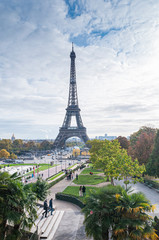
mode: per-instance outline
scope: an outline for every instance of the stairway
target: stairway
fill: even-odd
[[[56,210],[53,212],[53,215],[50,214],[50,211],[49,213],[47,217],[48,218],[42,217],[42,213],[44,212],[43,208],[39,207],[37,213],[38,217],[35,222],[33,227],[31,228],[31,232],[35,233],[34,232],[38,229],[38,235],[40,235],[40,239],[52,240],[55,234],[61,220],[64,213],[64,211],[60,211]]]

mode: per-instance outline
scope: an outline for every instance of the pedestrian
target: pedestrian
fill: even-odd
[[[86,188],[83,184],[82,191],[84,197],[86,194]]]
[[[76,174],[76,180],[78,180],[78,174]]]
[[[82,186],[80,186],[79,191],[79,196],[82,196]]]
[[[47,201],[46,199],[44,202],[44,208],[45,212],[44,211],[43,216],[45,214],[45,217],[47,217],[48,206]]]
[[[53,199],[51,198],[49,202],[49,211],[51,211],[51,216],[54,210],[53,205]]]

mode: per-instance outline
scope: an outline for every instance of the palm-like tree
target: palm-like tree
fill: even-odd
[[[159,239],[155,232],[152,225],[152,218],[146,213],[151,211],[152,207],[149,202],[142,193],[136,193],[130,194],[119,186],[109,186],[99,190],[101,191],[92,192],[89,198],[86,199],[86,206],[83,210],[85,217],[85,226],[86,232],[88,236],[93,236],[94,240],[108,240],[111,233],[112,239],[117,240],[146,240],[150,239],[154,240]]]
[[[112,186],[108,186],[108,187],[103,188],[98,191],[93,191],[90,195],[86,200],[86,205],[83,211],[85,215],[85,219],[84,223],[85,225],[85,229],[88,236],[93,236],[94,240],[108,240],[109,238],[109,232],[110,228],[113,223],[113,219],[114,213],[115,215],[114,209],[116,205],[116,201],[115,194],[117,194],[121,193],[122,189],[120,186],[116,187]]]
[[[34,194],[30,191],[30,189],[24,191],[24,187],[22,183],[13,179],[12,179],[10,175],[6,173],[0,173],[0,239],[6,239],[9,237],[9,239],[14,239],[18,240],[21,235],[21,230],[25,228],[25,227],[30,228],[31,226],[34,222],[36,218],[36,198]],[[7,222],[12,223],[13,227],[13,229],[12,234],[7,237]]]
[[[159,239],[153,228],[153,224],[152,226],[153,221],[152,218],[146,213],[151,211],[153,207],[150,203],[142,193],[137,193],[129,194],[124,190],[123,190],[121,195],[119,195],[117,200],[118,204],[117,204],[115,209],[116,215],[114,219],[114,224],[112,225],[113,233],[113,239],[121,240],[126,239],[143,240],[150,239],[154,240]]]

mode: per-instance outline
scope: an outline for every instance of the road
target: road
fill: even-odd
[[[141,183],[138,182],[135,184],[132,183],[128,185],[131,186],[134,194],[134,192],[140,192],[144,193],[144,194],[147,198],[148,199],[150,200],[151,204],[156,204],[156,211],[155,209],[154,213],[149,214],[152,216],[156,216],[155,215],[159,217],[159,193],[154,190],[155,189],[150,189],[150,188]],[[119,181],[115,180],[115,183],[124,186],[123,181]]]

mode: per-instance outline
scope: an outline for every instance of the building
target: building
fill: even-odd
[[[105,139],[110,141],[116,139],[118,137],[116,136],[109,136],[106,134],[103,136],[96,136],[95,139],[104,140],[105,140]]]
[[[12,143],[15,139],[14,132],[11,138]]]

